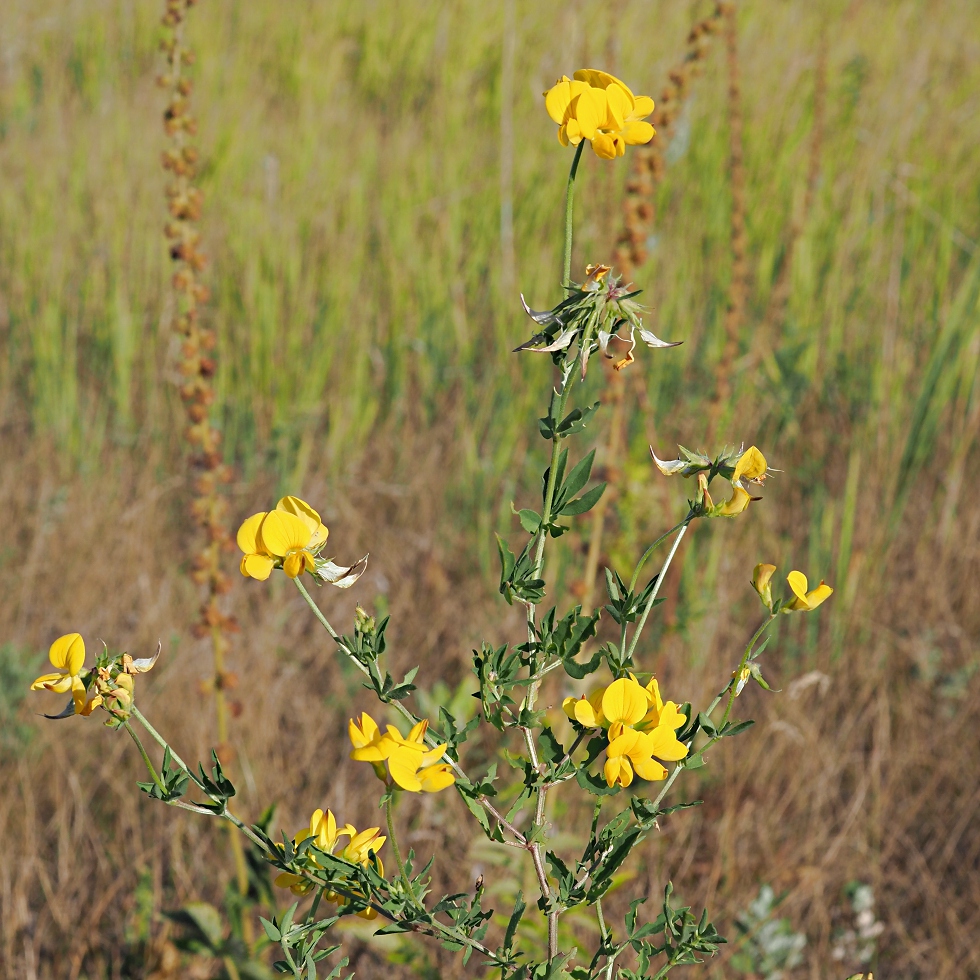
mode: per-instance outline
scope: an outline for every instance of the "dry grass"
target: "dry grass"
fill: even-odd
[[[830,959],[847,881],[871,882],[885,924],[876,974],[906,980],[980,978],[980,819],[977,815],[980,514],[970,503],[977,477],[977,267],[968,247],[979,226],[976,13],[970,3],[828,4],[816,11],[761,1],[747,6],[741,38],[750,291],[722,437],[757,441],[783,471],[747,519],[691,534],[646,658],[672,695],[703,700],[726,677],[758,615],[745,580],[760,558],[826,576],[838,591],[819,615],[784,624],[766,657],[776,695],[745,693],[737,707],[759,723],[677,793],[706,804],[668,818],[636,870],[653,903],[669,875],[686,903],[711,905],[725,929],[766,881],[786,895],[779,911],[810,939],[799,977],[846,977],[851,965]],[[453,93],[491,90],[500,31],[492,5],[365,4],[400,18],[338,20],[339,46],[312,14],[293,22],[255,2],[235,21],[219,3],[203,4],[202,131],[217,175],[208,189],[226,428],[243,480],[232,488],[234,513],[245,516],[286,488],[320,503],[339,557],[373,556],[355,595],[321,594],[334,621],[347,623],[355,600],[390,610],[393,663],[454,687],[466,678],[473,643],[519,637],[519,616],[495,597],[490,530],[508,527],[509,498],[531,499],[539,456],[529,425],[542,370],[504,360],[517,327],[497,287],[497,120],[492,99],[467,118]],[[133,652],[164,643],[165,657],[141,689],[141,703],[187,758],[204,757],[213,738],[208,664],[187,631],[198,598],[184,575],[188,521],[167,355],[155,325],[164,310],[151,16],[92,1],[74,6],[13,3],[0,12],[6,73],[0,101],[0,340],[8,353],[0,369],[0,506],[6,533],[0,551],[0,678],[0,977],[141,977],[142,913],[220,894],[229,872],[209,870],[226,841],[199,821],[140,798],[131,746],[90,721],[45,723],[20,696],[53,636],[72,628]],[[657,200],[659,246],[637,280],[655,283],[657,333],[688,343],[635,369],[616,520],[605,541],[609,560],[629,559],[683,508],[683,487],[653,477],[644,444],[698,443],[725,338],[722,321],[729,271],[723,62],[714,56],[687,113],[688,151],[675,153]],[[244,628],[232,659],[243,713],[233,727],[243,811],[252,818],[272,798],[288,831],[325,803],[359,825],[375,820],[374,789],[343,756],[345,718],[371,703],[284,583],[239,586],[231,599]],[[555,149],[535,134],[514,158],[517,263],[523,288],[546,297],[555,273]],[[544,6],[518,4],[517,72],[541,79],[616,47],[588,33],[599,5],[578,2],[555,29]],[[460,829],[462,808],[449,794],[405,806],[414,847],[441,855],[447,887],[465,888],[482,868],[492,887],[506,877]],[[622,3],[621,69],[655,91],[697,11]],[[804,228],[793,226],[806,192],[818,19],[830,17],[822,175]],[[614,241],[614,221],[583,209],[583,255]],[[514,132],[544,133],[539,106],[516,85]],[[406,974],[354,938],[360,976]],[[794,251],[785,315],[770,312],[787,242]],[[581,561],[573,541],[554,564],[555,581],[573,580]],[[724,955],[702,976],[732,976]],[[432,964],[452,976],[450,955],[432,951]],[[446,58],[451,39],[467,57]]]

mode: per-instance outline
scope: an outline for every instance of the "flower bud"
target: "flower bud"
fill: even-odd
[[[759,595],[766,608],[771,610],[772,606],[771,581],[772,576],[776,570],[776,566],[764,563],[760,563],[755,566],[752,581],[752,586]]]

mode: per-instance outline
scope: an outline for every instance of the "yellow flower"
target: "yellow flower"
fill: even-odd
[[[644,718],[652,701],[651,694],[631,675],[627,678],[620,678],[612,682],[606,689],[602,697],[601,708],[605,721],[609,725],[610,740],[616,739],[624,729],[634,726]]]
[[[752,585],[759,595],[763,603],[766,607],[771,609],[772,604],[771,585],[771,579],[776,570],[776,566],[771,564],[764,563],[760,563],[755,566],[753,574]]]
[[[605,719],[602,713],[602,699],[605,692],[605,687],[596,688],[588,697],[582,696],[578,698],[570,696],[565,698],[562,704],[563,710],[567,717],[576,721],[585,728],[593,728],[604,727]]]
[[[71,692],[76,714],[87,716],[102,703],[102,697],[98,694],[88,701],[86,687],[82,675],[84,670],[85,650],[84,640],[79,633],[70,633],[57,638],[49,647],[49,659],[52,665],[62,672],[42,675],[31,684],[31,690],[48,690],[58,693]]]
[[[647,143],[653,138],[655,130],[651,124],[643,120],[654,111],[654,101],[646,96],[636,97],[624,82],[605,72],[592,69],[583,69],[575,72],[575,79],[587,82],[595,89],[604,91],[606,95],[606,117],[597,134],[591,140],[594,152],[603,159],[611,159],[624,155],[626,145],[639,145]]]
[[[761,451],[754,445],[741,454],[736,463],[732,478],[733,485],[740,484],[743,479],[748,482],[762,484],[765,480],[768,469],[767,461]]]
[[[445,753],[446,743],[429,749],[424,741],[429,721],[424,720],[417,723],[406,738],[394,725],[388,725],[386,733],[382,734],[373,718],[366,713],[362,713],[359,724],[351,720],[349,724],[349,736],[353,745],[352,760],[372,762],[379,777],[383,778],[382,762],[386,764],[389,776],[396,785],[410,792],[437,792],[453,784],[455,780],[450,764],[439,761]]]
[[[309,838],[314,838],[316,848],[323,852],[332,854],[340,838],[345,836],[351,838],[356,834],[355,828],[349,824],[339,829],[334,814],[328,809],[325,814],[320,808],[312,814],[308,828],[301,829],[294,838],[294,845],[298,846],[303,841]],[[275,882],[276,887],[288,887],[295,895],[305,895],[315,887],[314,882],[306,877],[285,871],[276,877]],[[307,857],[315,867],[321,867],[314,854],[307,851]],[[330,892],[326,897],[333,902],[340,900]],[[344,851],[341,855],[347,860],[351,860]],[[386,838],[382,838],[376,846],[380,847]],[[363,863],[358,860],[351,863]]]
[[[677,739],[672,728],[662,725],[648,733],[629,728],[623,729],[622,733],[612,740],[607,749],[607,759],[604,765],[604,775],[608,786],[628,787],[632,782],[634,773],[644,780],[653,781],[666,779],[667,769],[653,757],[668,761],[677,761],[686,757],[689,749]]]
[[[315,569],[314,557],[326,541],[329,533],[316,511],[305,502],[294,496],[286,496],[279,501],[274,511],[254,514],[243,522],[238,531],[237,544],[244,554],[239,569],[244,576],[265,581],[275,566],[281,566],[288,577],[295,578],[305,571],[312,573]]]
[[[596,154],[605,159],[613,159],[624,154],[626,145],[646,144],[654,135],[654,128],[644,120],[654,109],[653,100],[645,96],[636,97],[624,82],[607,73],[592,69],[576,70],[573,80],[564,76],[545,94],[545,106],[550,116],[559,126],[558,137],[562,145],[578,145],[583,138],[589,140]]]
[[[792,570],[787,577],[787,581],[796,598],[783,606],[783,610],[794,611],[800,610],[807,611],[815,609],[833,593],[833,588],[821,581],[817,587],[808,591],[808,579],[801,571]]]
[[[373,827],[358,833],[348,824],[348,828],[351,832],[351,839],[339,856],[353,864],[368,865],[370,861],[370,852],[374,851],[375,857],[386,840],[386,836],[379,836],[379,827]],[[384,875],[383,865],[378,858],[378,874]]]

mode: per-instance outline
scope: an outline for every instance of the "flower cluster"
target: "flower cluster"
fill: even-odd
[[[653,781],[666,779],[667,771],[660,761],[679,761],[687,756],[689,748],[676,738],[676,731],[686,723],[687,718],[673,701],[663,702],[655,677],[644,686],[631,674],[594,691],[588,696],[565,698],[562,708],[570,720],[585,729],[598,728],[606,730],[608,738],[604,775],[608,786],[628,787],[633,781],[634,773],[644,780]]]
[[[306,502],[295,496],[284,496],[273,511],[256,513],[243,522],[237,533],[237,543],[243,554],[240,564],[241,575],[263,581],[268,579],[273,569],[279,567],[291,578],[296,579],[305,571],[314,575],[317,579],[347,589],[361,577],[367,565],[367,555],[353,566],[343,567],[318,556],[330,533],[318,513]]]
[[[733,517],[745,511],[751,502],[762,499],[751,494],[751,485],[762,486],[770,472],[765,456],[757,447],[752,446],[743,451],[726,451],[713,460],[705,455],[679,447],[680,457],[674,460],[661,460],[650,450],[654,461],[662,473],[668,476],[680,474],[685,477],[697,476],[698,492],[694,503],[701,516],[712,517],[720,516]],[[708,491],[709,484],[714,476],[719,476],[729,481],[733,489],[732,497],[718,504],[714,503]]]
[[[581,366],[581,375],[585,379],[589,358],[598,351],[611,360],[609,345],[613,338],[629,346],[624,356],[613,365],[616,370],[621,370],[635,360],[633,353],[637,343],[637,333],[642,342],[653,349],[674,347],[682,343],[662,341],[642,325],[642,314],[646,311],[634,298],[640,293],[611,273],[610,266],[589,264],[586,268],[586,277],[582,283],[568,283],[569,295],[551,311],[533,311],[521,295],[524,310],[541,329],[514,351],[550,352],[555,359],[562,358],[574,342],[579,346],[576,357]]]
[[[379,875],[384,875],[383,865],[377,855],[387,838],[379,833],[380,827],[373,827],[359,832],[349,823],[340,828],[332,811],[318,809],[313,812],[308,828],[302,828],[292,840],[297,849],[303,841],[310,839],[311,843],[302,853],[300,860],[311,872],[322,871],[323,866],[317,857],[317,852],[333,855],[342,838],[347,838],[347,842],[335,856],[353,865],[367,866],[373,859]],[[302,896],[314,889],[315,883],[311,877],[291,872],[283,872],[276,877],[275,884],[279,887],[288,887],[295,895]],[[329,890],[324,893],[324,898],[335,904],[342,904],[347,897]],[[370,919],[376,918],[377,912],[371,907],[356,913],[363,918]]]
[[[563,75],[551,89],[544,93],[546,110],[554,122],[558,124],[558,138],[563,146],[578,145],[584,139],[589,140],[597,157],[610,160],[624,155],[626,146],[646,144],[654,137],[654,127],[644,119],[654,111],[654,100],[647,96],[635,96],[625,83],[608,73],[593,69],[579,69],[571,80]]]
[[[114,658],[104,652],[98,659],[94,669],[85,668],[86,651],[83,636],[75,632],[61,636],[52,643],[49,649],[49,661],[58,671],[38,676],[31,685],[31,690],[46,690],[58,693],[71,693],[72,700],[60,714],[48,718],[62,718],[74,715],[88,716],[101,705],[110,715],[109,725],[120,724],[128,719],[135,697],[134,674],[148,672],[154,665],[160,653],[151,658],[134,659],[128,653]]]
[[[372,763],[379,778],[410,792],[438,792],[454,784],[455,778],[449,763],[441,762],[447,747],[445,743],[429,747],[425,739],[429,721],[423,720],[414,725],[406,738],[394,725],[388,725],[384,734],[368,713],[362,713],[359,722],[351,719],[349,723],[349,734],[353,747],[351,759]]]

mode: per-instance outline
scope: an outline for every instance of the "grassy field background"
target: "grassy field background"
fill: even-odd
[[[776,695],[748,692],[739,708],[759,723],[681,792],[706,804],[668,819],[630,884],[656,895],[670,876],[687,903],[711,905],[726,930],[766,883],[783,899],[774,914],[808,937],[798,977],[845,977],[862,964],[832,958],[838,932],[849,927],[848,882],[871,884],[882,923],[875,974],[890,978],[980,978],[980,748],[978,729],[980,510],[975,505],[980,407],[980,13],[972,1],[748,0],[739,7],[748,292],[724,405],[710,410],[726,358],[725,311],[732,271],[728,84],[724,40],[716,37],[672,131],[645,265],[635,270],[657,335],[686,342],[674,351],[644,352],[624,376],[625,439],[601,461],[614,486],[602,556],[626,562],[684,514],[684,486],[661,478],[646,450],[757,443],[780,472],[748,516],[690,534],[644,656],[673,696],[696,701],[718,689],[757,622],[750,573],[759,560],[826,578],[837,591],[818,616],[792,617],[766,654]],[[539,93],[579,65],[605,66],[656,98],[706,3],[365,0],[359,4],[208,0],[191,12],[210,280],[223,446],[238,475],[230,490],[236,520],[292,491],[320,506],[339,557],[372,553],[370,571],[352,593],[322,597],[334,621],[348,622],[355,602],[392,612],[393,663],[420,670],[428,704],[466,696],[469,649],[485,636],[501,642],[520,636],[519,615],[496,598],[494,531],[514,531],[509,502],[530,503],[546,445],[535,434],[548,382],[546,359],[508,353],[529,334],[517,292],[540,310],[558,298],[561,205],[568,154],[556,142]],[[7,978],[150,977],[166,935],[158,911],[221,892],[230,872],[223,835],[137,796],[132,747],[88,719],[45,724],[24,694],[54,636],[73,629],[135,653],[164,642],[165,658],[143,685],[141,702],[186,756],[203,757],[214,736],[206,650],[187,631],[198,599],[185,575],[191,538],[165,248],[158,5],[150,0],[6,0],[0,7],[0,642],[0,963]],[[360,826],[375,819],[370,793],[345,755],[345,719],[370,704],[283,583],[240,583],[229,600],[244,629],[230,654],[242,713],[233,728],[243,810],[252,818],[273,798],[289,831],[326,804]],[[447,888],[465,889],[482,869],[504,905],[516,878],[458,830],[461,806],[447,794],[405,807],[417,851],[447,853]],[[609,257],[619,230],[629,158],[610,164],[584,156],[574,267]],[[359,975],[452,975],[448,953],[370,947],[352,935]],[[589,526],[583,520],[551,566],[554,584],[578,587]],[[692,976],[735,977],[734,944]],[[608,445],[607,411],[594,432]]]

